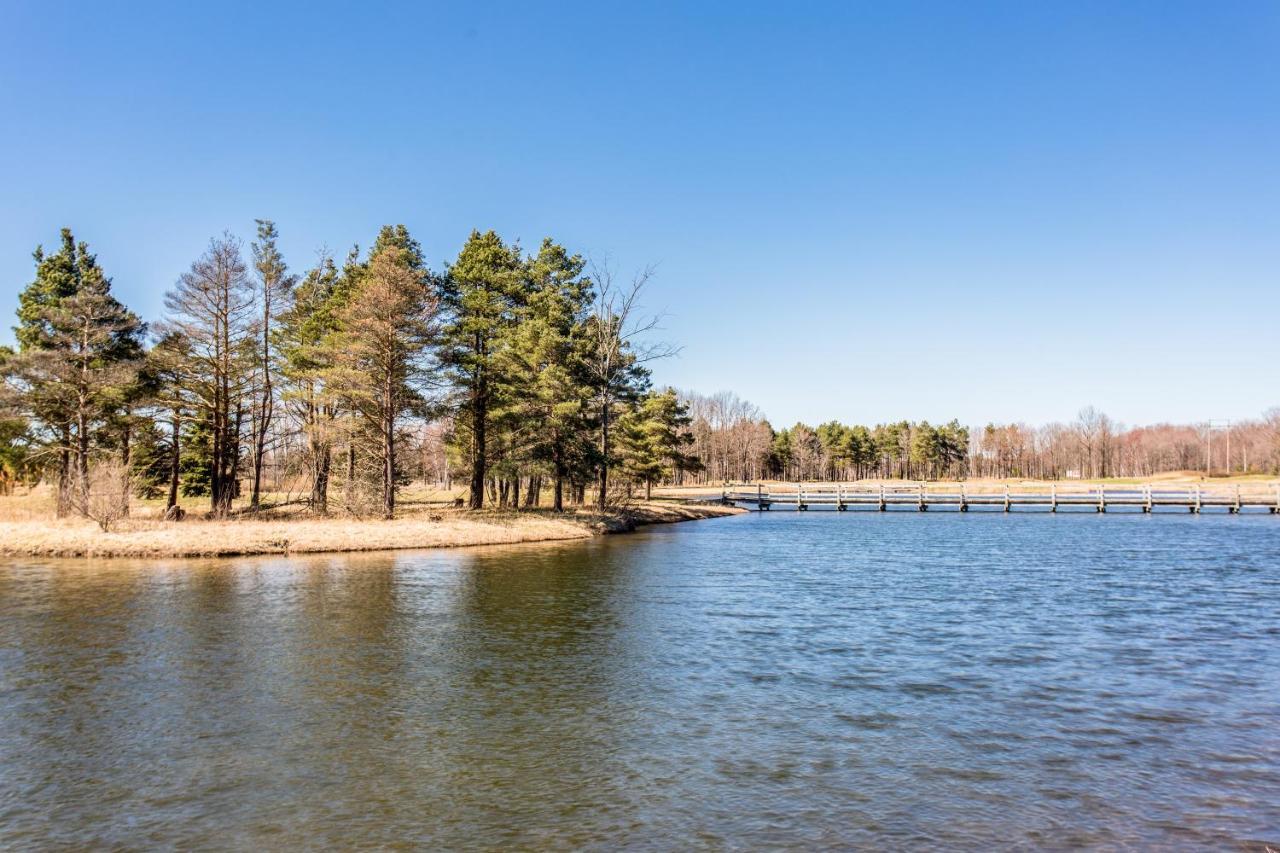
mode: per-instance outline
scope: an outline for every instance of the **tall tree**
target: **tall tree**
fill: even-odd
[[[228,234],[212,240],[206,252],[181,276],[173,289],[164,298],[169,317],[162,327],[163,334],[178,334],[187,344],[192,359],[191,388],[196,418],[207,426],[209,441],[207,459],[210,469],[211,514],[216,518],[228,515],[237,492],[246,399],[252,367],[254,294],[239,240]]]
[[[46,255],[41,245],[33,253],[36,269],[35,279],[19,294],[18,325],[14,329],[21,353],[30,358],[30,354],[45,347],[51,335],[48,325],[47,312],[79,289],[83,264],[71,229],[63,228],[60,235],[61,245],[59,251]],[[58,463],[56,515],[65,517],[71,510],[72,447],[71,416],[66,401],[56,388],[23,387],[22,398],[41,432],[38,443],[41,447],[40,454],[54,453]],[[15,362],[11,369],[17,372],[22,366],[22,362]]]
[[[470,438],[470,484],[468,504],[473,509],[481,508],[484,502],[489,450],[488,433],[492,410],[500,403],[505,379],[500,369],[503,340],[516,321],[517,311],[524,303],[526,296],[519,248],[505,244],[495,232],[473,231],[454,264],[448,270],[441,283],[442,302],[448,317],[443,330],[444,342],[443,358],[461,391],[458,419]]]
[[[625,285],[618,283],[609,265],[601,264],[593,267],[592,283],[595,289],[592,314],[587,323],[587,347],[586,367],[597,419],[599,443],[597,507],[603,511],[608,505],[609,473],[614,458],[611,431],[616,407],[634,402],[648,388],[649,372],[645,363],[676,354],[677,350],[665,344],[646,342],[645,337],[658,327],[659,317],[642,315],[639,300],[653,271],[649,268],[636,275]]]
[[[340,318],[362,273],[362,265],[352,256],[341,273],[330,256],[324,253],[315,267],[308,271],[295,291],[293,302],[281,321],[281,345],[282,371],[289,386],[283,397],[295,410],[304,433],[311,476],[310,508],[320,515],[328,513],[328,494],[337,421],[341,411],[340,398],[329,381],[339,347],[332,345],[339,330]]]
[[[110,294],[111,284],[84,243],[76,244],[70,231],[64,228],[62,251],[46,258],[40,249],[36,250],[37,278],[20,296],[18,338],[22,349],[14,365],[33,415],[45,425],[46,433],[59,456],[59,515],[65,515],[72,505],[86,514],[89,504],[89,471],[91,454],[105,437],[99,434],[122,409],[137,378],[144,324]]]
[[[358,415],[378,452],[381,471],[381,509],[386,519],[394,517],[397,476],[397,448],[400,419],[407,412],[424,407],[423,392],[433,378],[430,344],[436,331],[435,324],[438,302],[419,255],[386,240],[375,250],[356,289],[340,317],[339,350],[333,377],[352,410]]]
[[[256,277],[256,296],[259,306],[257,322],[258,348],[255,359],[258,378],[258,397],[253,414],[253,435],[251,508],[256,511],[260,506],[262,473],[268,438],[274,413],[276,392],[273,378],[277,368],[273,350],[274,329],[281,314],[287,309],[295,279],[288,272],[287,266],[277,246],[278,232],[271,220],[256,220],[258,240],[251,245]]]
[[[543,241],[537,254],[525,260],[528,296],[506,350],[509,360],[506,370],[511,376],[518,420],[526,434],[523,441],[530,462],[549,468],[553,484],[553,511],[563,510],[565,484],[572,473],[593,456],[590,445],[590,392],[585,365],[587,321],[592,294],[590,281],[582,275],[585,263],[580,256],[572,255],[549,238]],[[540,480],[529,483],[534,502]]]

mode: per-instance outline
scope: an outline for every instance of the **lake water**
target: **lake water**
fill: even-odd
[[[0,566],[0,846],[187,847],[373,846],[575,848],[1049,847],[1244,847],[1280,844],[1280,520],[1267,516],[843,513],[751,514],[569,544],[390,554],[167,563],[12,561]]]

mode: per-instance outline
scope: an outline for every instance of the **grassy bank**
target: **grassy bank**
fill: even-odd
[[[580,511],[556,514],[545,510],[513,511],[486,511],[438,510],[417,512],[391,521],[348,518],[310,518],[297,515],[217,521],[190,519],[178,523],[145,517],[123,521],[115,531],[103,532],[91,520],[62,520],[26,515],[12,507],[0,521],[0,556],[87,557],[196,557],[431,548],[577,539],[604,533],[626,532],[642,525],[701,519],[731,514],[740,510],[716,506],[689,506],[654,502],[605,512]]]

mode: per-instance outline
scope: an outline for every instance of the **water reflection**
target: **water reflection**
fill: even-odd
[[[440,552],[169,563],[14,562],[0,568],[0,842],[10,846],[332,846],[409,844],[454,847],[953,845],[1252,845],[1280,838],[1280,623],[1280,529],[1272,519],[886,517],[815,514],[741,517],[589,542]]]

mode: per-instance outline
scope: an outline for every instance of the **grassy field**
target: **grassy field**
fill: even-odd
[[[181,557],[357,551],[468,546],[587,538],[601,533],[624,532],[641,525],[711,518],[736,512],[733,508],[658,502],[638,503],[602,513],[585,509],[556,514],[546,509],[470,511],[452,508],[452,495],[407,500],[394,521],[337,515],[325,518],[310,517],[297,505],[221,521],[207,520],[193,512],[180,522],[162,520],[163,503],[140,501],[128,517],[106,533],[89,519],[54,519],[52,494],[43,489],[29,495],[0,497],[0,556],[91,557]]]

